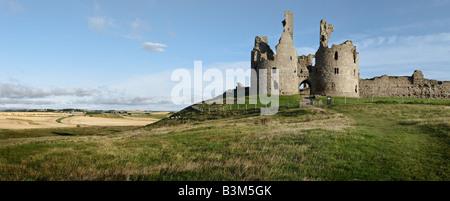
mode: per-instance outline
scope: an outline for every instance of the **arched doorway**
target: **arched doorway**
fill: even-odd
[[[310,95],[311,85],[309,81],[305,80],[299,85],[299,94],[304,95]]]

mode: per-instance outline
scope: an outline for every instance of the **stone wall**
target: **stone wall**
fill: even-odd
[[[293,13],[285,11],[285,19],[282,23],[283,27],[283,33],[276,47],[276,54],[272,50],[268,44],[268,38],[260,36],[255,37],[255,44],[251,54],[251,68],[256,71],[256,76],[251,75],[251,87],[256,87],[259,93],[270,94],[272,89],[277,90],[283,95],[288,95],[302,93],[306,94],[344,97],[410,97],[433,98],[443,98],[450,99],[450,82],[425,79],[421,71],[415,71],[413,75],[401,77],[397,76],[383,76],[370,79],[359,79],[359,54],[351,41],[345,41],[343,44],[328,46],[331,34],[334,30],[334,26],[328,23],[323,19],[320,23],[320,45],[315,55],[305,55],[299,56],[293,42]],[[279,75],[279,80],[271,81],[272,73],[275,68]],[[310,87],[301,91],[298,87],[303,83]],[[268,78],[258,80],[258,76],[263,74],[265,70],[263,77]],[[315,63],[313,67],[313,59],[315,59]]]
[[[425,98],[450,99],[450,81],[440,81],[425,79],[421,71],[416,70],[412,76],[390,76],[384,75],[380,77],[376,77],[371,79],[359,79],[360,91],[360,97],[402,97]]]
[[[256,36],[255,41],[254,47],[251,54],[251,68],[257,72],[256,76],[251,76],[251,87],[257,87],[257,93],[260,93],[260,87],[262,90],[262,94],[266,94],[271,92],[266,90],[270,88],[270,84],[266,81],[271,79],[267,73],[263,75],[269,79],[258,80],[258,76],[264,72],[260,72],[260,69],[266,69],[267,66],[271,66],[275,58],[275,55],[268,44],[268,37]]]
[[[277,43],[276,49],[277,55],[269,48],[267,37],[256,36],[255,41],[255,45],[252,52],[251,68],[256,70],[258,76],[264,73],[260,70],[264,68],[267,73],[264,77],[268,79],[259,81],[257,77],[252,77],[251,86],[258,86],[258,93],[259,91],[259,87],[266,86],[262,93],[270,93],[270,89],[272,88],[279,90],[279,93],[285,95],[298,94],[300,85],[299,76],[297,76],[298,64],[298,57],[297,50],[293,43],[293,13],[286,11],[285,14],[285,20],[282,22],[284,30],[278,44]],[[272,72],[276,69],[279,75],[279,80],[277,81],[271,80]]]
[[[334,30],[333,25],[325,23],[327,22],[322,19],[321,23],[320,46],[315,55],[316,61],[315,66],[310,68],[311,94],[316,95],[338,96],[355,97],[359,97],[359,54],[356,50],[356,48],[351,41],[346,41],[343,43],[338,45],[334,45],[330,48],[328,48],[328,42],[331,32]]]
[[[298,54],[293,42],[293,13],[286,11],[285,14],[285,20],[282,22],[284,30],[278,43],[276,47],[276,56],[275,61],[271,67],[272,71],[275,67],[279,72],[279,93],[285,95],[298,94],[300,85],[297,74]]]
[[[307,57],[306,55],[298,56],[297,72],[296,72],[298,77],[300,78],[299,82],[301,83],[309,78],[309,72],[308,67],[312,67],[313,65],[313,60],[315,57],[315,55],[309,54]]]

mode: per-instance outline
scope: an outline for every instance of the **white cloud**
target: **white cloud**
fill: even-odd
[[[38,88],[26,86],[15,84],[0,84],[0,98],[11,98],[15,99],[20,98],[40,98],[52,96],[79,96],[77,97],[88,96],[93,94],[97,91],[95,90],[84,88],[78,88],[56,89],[52,89]]]
[[[75,104],[80,104],[101,105],[112,105],[133,106],[138,106],[151,105],[165,104],[169,104],[173,103],[169,100],[159,99],[161,98],[149,97],[142,96],[132,97],[123,96],[121,97],[97,97],[87,100],[82,100],[74,101]]]
[[[164,93],[154,94],[152,89],[147,86],[135,90],[134,86],[138,86],[139,83],[133,83],[137,85],[129,85],[125,84],[118,84],[116,89],[112,86],[97,87],[96,89],[84,88],[55,88],[51,89],[47,88],[31,87],[15,84],[0,84],[0,108],[5,109],[11,109],[52,108],[56,109],[61,108],[101,109],[128,109],[132,110],[137,109],[144,110],[148,109],[155,110],[176,110],[181,109],[185,106],[174,106],[169,97],[165,97]],[[166,83],[170,82],[166,76],[159,80],[166,79]],[[145,82],[140,82],[141,85],[146,84]],[[170,86],[167,86],[167,90],[170,90]]]
[[[171,92],[174,86],[180,83],[171,80],[172,71],[165,71],[149,74],[137,75],[116,83],[105,86],[99,86],[92,88],[85,88],[81,87],[75,88],[52,88],[24,86],[19,83],[11,84],[0,84],[0,108],[14,108],[18,109],[33,108],[53,108],[57,109],[62,108],[99,109],[151,110],[168,110],[173,111],[182,109],[189,105],[174,105],[171,99]],[[239,61],[237,62],[221,62],[203,65],[203,74],[209,69],[217,69],[222,72],[223,76],[227,75],[225,69],[242,69],[245,73],[250,67],[250,61]],[[250,83],[235,79],[232,84],[224,85],[223,91],[215,91],[214,96],[221,94],[224,90],[235,88],[237,80],[246,85]],[[179,66],[186,68],[191,74],[191,79],[200,79],[193,76],[193,63],[189,66]],[[204,89],[213,83],[210,81],[206,81],[202,83]],[[185,86],[193,91],[192,96],[199,96],[203,94],[196,94],[192,86]]]
[[[171,93],[174,86],[180,83],[180,82],[171,81],[172,71],[163,71],[158,73],[143,75],[134,76],[120,83],[108,86],[119,91],[125,91],[130,94],[138,94],[145,97],[158,97],[151,101],[164,101],[171,100]],[[222,72],[223,77],[226,76],[226,69],[242,69],[244,72],[250,69],[250,61],[238,61],[236,62],[220,62],[209,64],[203,63],[203,74],[209,69],[217,69]],[[223,93],[226,89],[232,89],[236,87],[236,82],[240,82],[248,86],[249,84],[249,80],[245,81],[239,80],[234,80],[234,82],[227,85],[224,84],[223,91],[216,92],[216,95]],[[194,62],[192,65],[183,67],[190,72],[192,81],[188,83],[193,84],[193,79],[200,79],[194,76],[193,71]],[[188,105],[176,105],[171,103],[167,105],[167,108],[177,109],[181,109]],[[196,96],[200,96],[203,94],[197,94],[192,85],[188,86],[184,86],[191,90],[192,97]],[[203,89],[212,83],[206,81],[202,83]],[[225,82],[225,77],[223,79]]]
[[[45,105],[52,104],[55,102],[50,101],[36,100],[18,99],[0,99],[0,105]]]
[[[164,47],[166,47],[168,46],[164,44],[156,43],[147,42],[142,45],[141,49],[151,52],[164,52]]]
[[[116,27],[114,20],[108,17],[102,17],[98,16],[96,17],[89,17],[87,18],[89,27],[93,32],[99,33],[103,33],[107,32],[108,28]]]
[[[367,38],[357,42],[356,46],[360,53],[360,66],[374,66],[394,64],[415,64],[441,62],[450,62],[450,33],[441,33],[436,34],[413,36],[395,36],[383,37]]]
[[[450,80],[450,68],[448,68],[450,61],[450,32],[431,34],[421,35],[401,35],[381,36],[369,37],[354,41],[359,53],[359,62],[361,77],[367,78],[384,74],[393,75],[411,75],[414,70],[422,70],[426,78],[442,80]]]

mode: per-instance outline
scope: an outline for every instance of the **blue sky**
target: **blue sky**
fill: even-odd
[[[173,105],[170,100],[170,92],[175,83],[170,81],[171,72],[178,68],[192,69],[194,60],[202,60],[204,68],[241,68],[248,69],[255,36],[268,36],[270,45],[274,50],[282,31],[282,22],[285,9],[294,13],[294,43],[300,54],[314,53],[319,45],[319,23],[322,18],[334,25],[335,31],[331,36],[330,44],[352,40],[360,54],[360,68],[361,78],[369,78],[383,74],[409,76],[417,69],[422,70],[426,78],[450,81],[450,0],[412,1],[356,1],[346,0],[312,1],[205,1],[145,1],[133,0],[129,1],[77,0],[66,1],[46,0],[0,0],[0,109],[19,108],[61,108],[72,107],[90,109],[178,110],[184,106]]]

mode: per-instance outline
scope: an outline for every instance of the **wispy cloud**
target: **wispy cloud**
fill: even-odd
[[[100,5],[101,4],[97,4],[99,3],[94,1],[94,5],[93,9],[94,7],[94,12],[97,14],[101,14],[103,11]]]
[[[0,97],[3,98],[40,98],[52,96],[79,96],[77,97],[88,96],[93,94],[97,91],[95,90],[84,88],[76,88],[58,89],[54,89],[38,88],[20,85],[16,84],[11,84],[8,83],[4,84],[0,84]]]
[[[141,18],[136,18],[135,20],[129,23],[130,29],[131,27],[130,34],[125,35],[126,38],[137,39],[142,39],[145,33],[146,32],[151,30],[150,24],[148,21],[140,19]]]
[[[174,86],[181,83],[171,80],[172,71],[164,71],[150,74],[138,75],[130,77],[122,81],[104,86],[97,86],[93,88],[76,87],[74,88],[50,88],[29,86],[21,84],[20,81],[0,84],[0,108],[6,109],[11,108],[19,109],[32,108],[71,108],[94,109],[159,110],[180,110],[188,105],[174,105],[171,99],[171,92]],[[203,65],[203,72],[213,69],[217,69],[221,72],[223,76],[227,75],[226,69],[242,69],[245,73],[250,67],[250,61],[239,61],[235,62],[220,62]],[[213,97],[220,94],[225,90],[235,88],[238,81],[248,86],[250,79],[243,80],[238,78],[231,83],[226,83],[224,78],[224,83],[223,91],[214,91]],[[214,84],[211,80],[203,82],[203,89]],[[193,86],[184,86],[192,91],[192,96],[202,96],[193,90]],[[187,66],[186,67],[193,77],[193,62],[191,67]]]
[[[116,27],[114,20],[108,17],[104,17],[98,16],[96,17],[89,17],[87,18],[89,27],[93,32],[100,33],[106,33],[109,27],[110,28]]]
[[[147,31],[151,31],[150,23],[146,20],[142,19],[138,17],[131,21],[127,20],[117,20],[110,17],[104,14],[102,7],[95,1],[93,7],[93,12],[92,16],[87,17],[88,26],[92,32],[97,33],[104,33],[113,34],[130,39],[143,39]]]
[[[141,49],[151,52],[164,52],[164,49],[162,49],[168,46],[164,44],[156,43],[147,42],[145,43],[141,46]]]
[[[3,12],[20,13],[23,12],[23,9],[21,5],[18,1],[14,0],[0,0],[0,14],[3,10]]]
[[[17,99],[0,99],[0,105],[47,105],[55,103],[51,101],[38,100],[34,100],[18,99]]]
[[[441,33],[436,34],[409,36],[393,36],[369,38],[359,41],[355,43],[360,52],[360,65],[370,66],[394,64],[415,64],[439,62],[450,62],[450,33]]]
[[[427,78],[442,80],[450,80],[450,70],[449,66],[450,60],[450,32],[420,35],[401,35],[381,36],[362,38],[354,42],[360,54],[359,61],[361,76],[366,77],[378,76],[382,74],[395,75],[408,75],[412,74],[413,70],[422,70]]]
[[[88,25],[92,32],[99,33],[107,33],[110,28],[114,28],[118,26],[117,25],[114,19],[103,14],[103,11],[101,7],[98,3],[94,1],[93,4],[94,2],[93,8],[94,12],[93,16],[87,17],[87,19]]]
[[[174,32],[169,30],[168,32],[169,36],[173,37],[177,37],[177,34]]]
[[[379,31],[386,32],[395,32],[411,30],[428,29],[437,27],[448,26],[450,25],[450,18],[440,18],[436,19],[424,21],[421,21],[409,24],[404,24],[397,26],[387,27],[379,30]]]
[[[75,104],[80,104],[101,105],[116,105],[135,106],[154,105],[165,104],[169,104],[173,103],[171,101],[153,97],[145,97],[139,96],[137,97],[96,97],[89,100],[82,100],[74,101]]]
[[[413,13],[411,12],[417,13],[425,10],[434,8],[439,7],[446,7],[450,6],[450,1],[446,0],[430,0],[426,1],[416,1],[413,3],[411,2],[410,4],[409,1],[406,5],[399,7],[393,7],[392,10],[393,12],[400,13]]]
[[[13,84],[5,83],[0,85],[0,108],[12,108],[23,109],[32,107],[43,108],[62,108],[66,107],[92,109],[124,108],[133,109],[150,109],[148,107],[170,109],[172,104],[169,98],[160,96],[148,96],[136,95],[136,93],[146,94],[152,94],[150,91],[134,91],[135,93],[128,93],[127,89],[114,88],[108,87],[98,87],[98,89],[82,88],[55,88],[51,89],[47,88],[31,87],[18,84]]]

